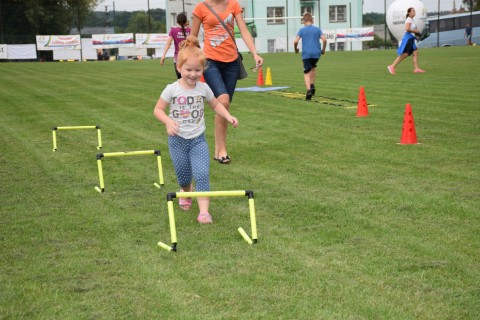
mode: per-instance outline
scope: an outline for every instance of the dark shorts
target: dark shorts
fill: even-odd
[[[313,69],[317,67],[317,65],[316,65],[319,59],[317,58],[308,58],[303,60],[304,72],[305,74],[310,72]]]
[[[231,102],[232,100],[237,82],[237,79],[239,71],[239,65],[237,60],[228,63],[207,59],[206,66],[204,73],[204,78],[206,82],[212,90],[216,98],[223,94],[228,94]]]
[[[412,53],[417,49],[414,47],[414,43],[415,39],[408,39],[407,43],[403,51],[404,54],[407,53],[409,57]]]

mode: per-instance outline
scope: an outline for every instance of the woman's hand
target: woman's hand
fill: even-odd
[[[255,52],[253,55],[255,63],[256,63],[256,68],[257,68],[263,65],[263,58],[261,57]]]

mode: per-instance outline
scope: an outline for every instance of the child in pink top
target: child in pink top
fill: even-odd
[[[174,67],[177,78],[178,79],[182,78],[176,67],[177,57],[178,57],[179,45],[181,41],[185,40],[190,33],[190,27],[188,27],[188,21],[186,16],[183,12],[177,15],[177,22],[178,26],[172,27],[169,33],[169,37],[166,44],[160,63],[162,66],[164,63],[166,54],[170,47],[173,40],[174,46]]]

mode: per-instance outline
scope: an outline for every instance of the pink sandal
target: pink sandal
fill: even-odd
[[[207,212],[203,212],[198,215],[197,221],[202,224],[211,224],[213,222],[212,219],[211,215]]]
[[[190,210],[192,203],[192,198],[179,198],[179,205],[182,210],[186,211]]]
[[[182,210],[186,211],[190,210],[192,203],[192,198],[179,198],[179,205]],[[186,192],[182,189],[181,188],[179,192]],[[193,191],[193,188],[192,189]]]

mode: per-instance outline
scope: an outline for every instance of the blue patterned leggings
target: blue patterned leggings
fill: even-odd
[[[195,139],[187,139],[177,136],[169,136],[168,139],[169,152],[174,166],[178,182],[181,187],[187,187],[192,181],[192,177],[195,182],[195,187],[196,191],[210,191],[209,174],[210,160],[208,146],[204,133]]]

